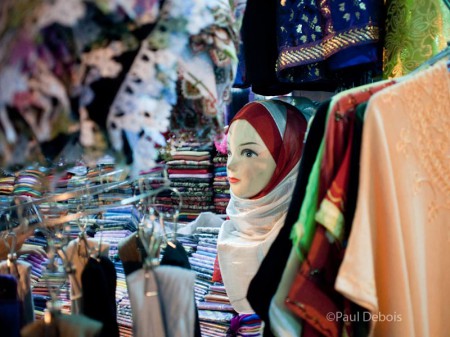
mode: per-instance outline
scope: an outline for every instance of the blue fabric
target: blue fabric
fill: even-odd
[[[362,0],[358,1],[348,0],[326,0],[322,1],[306,0],[287,0],[283,6],[279,1],[277,8],[277,30],[279,57],[277,63],[278,71],[277,75],[280,81],[298,83],[319,81],[336,80],[335,71],[366,64],[371,71],[373,67],[381,68],[380,56],[381,46],[378,40],[376,31],[368,27],[380,28],[380,20],[382,13],[382,2],[375,0]],[[310,55],[304,59],[298,58],[291,58],[287,64],[282,62],[282,51],[300,51],[302,55]],[[322,48],[324,41],[335,41],[340,36],[351,37],[345,41],[353,41],[346,44],[335,43],[331,44],[336,47]],[[374,37],[369,37],[363,32],[372,31]],[[321,48],[314,49],[317,45]],[[361,75],[355,72],[355,76]]]

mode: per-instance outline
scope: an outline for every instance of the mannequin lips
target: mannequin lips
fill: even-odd
[[[240,180],[236,178],[232,177],[229,177],[228,179],[231,184],[238,183]]]

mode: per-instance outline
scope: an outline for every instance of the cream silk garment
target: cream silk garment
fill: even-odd
[[[356,212],[345,256],[335,284],[336,289],[351,300],[368,309],[372,314],[371,336],[395,336],[424,337],[448,336],[450,329],[450,134],[450,76],[445,62],[442,62],[374,95],[369,102],[365,118],[361,154],[360,179]]]
[[[224,222],[220,230],[218,240],[218,256],[221,273],[227,294],[234,309],[241,314],[254,312],[246,298],[249,284],[259,268],[262,261],[283,225],[296,181],[299,164],[297,164],[284,179],[284,180],[265,196],[257,199],[243,199],[236,197],[230,189],[231,198],[227,210],[228,220]]]

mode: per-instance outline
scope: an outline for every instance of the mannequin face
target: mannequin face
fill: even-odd
[[[270,152],[259,135],[250,123],[245,120],[237,120],[232,123],[228,132],[228,149],[227,172],[231,190],[238,198],[250,198],[258,194],[269,182],[276,168],[276,164]]]

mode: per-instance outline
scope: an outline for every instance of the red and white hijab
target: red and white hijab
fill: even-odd
[[[255,196],[249,199],[239,198],[230,191],[231,198],[227,208],[228,220],[223,223],[218,237],[218,256],[221,273],[230,302],[238,313],[254,313],[246,298],[249,284],[256,273],[261,263],[284,223],[297,177],[298,168],[303,148],[303,141],[307,126],[306,118],[296,108],[284,102],[277,100],[267,100],[251,102],[244,106],[231,121],[230,125],[237,120],[246,120],[255,128],[269,150],[277,166],[268,184]]]

